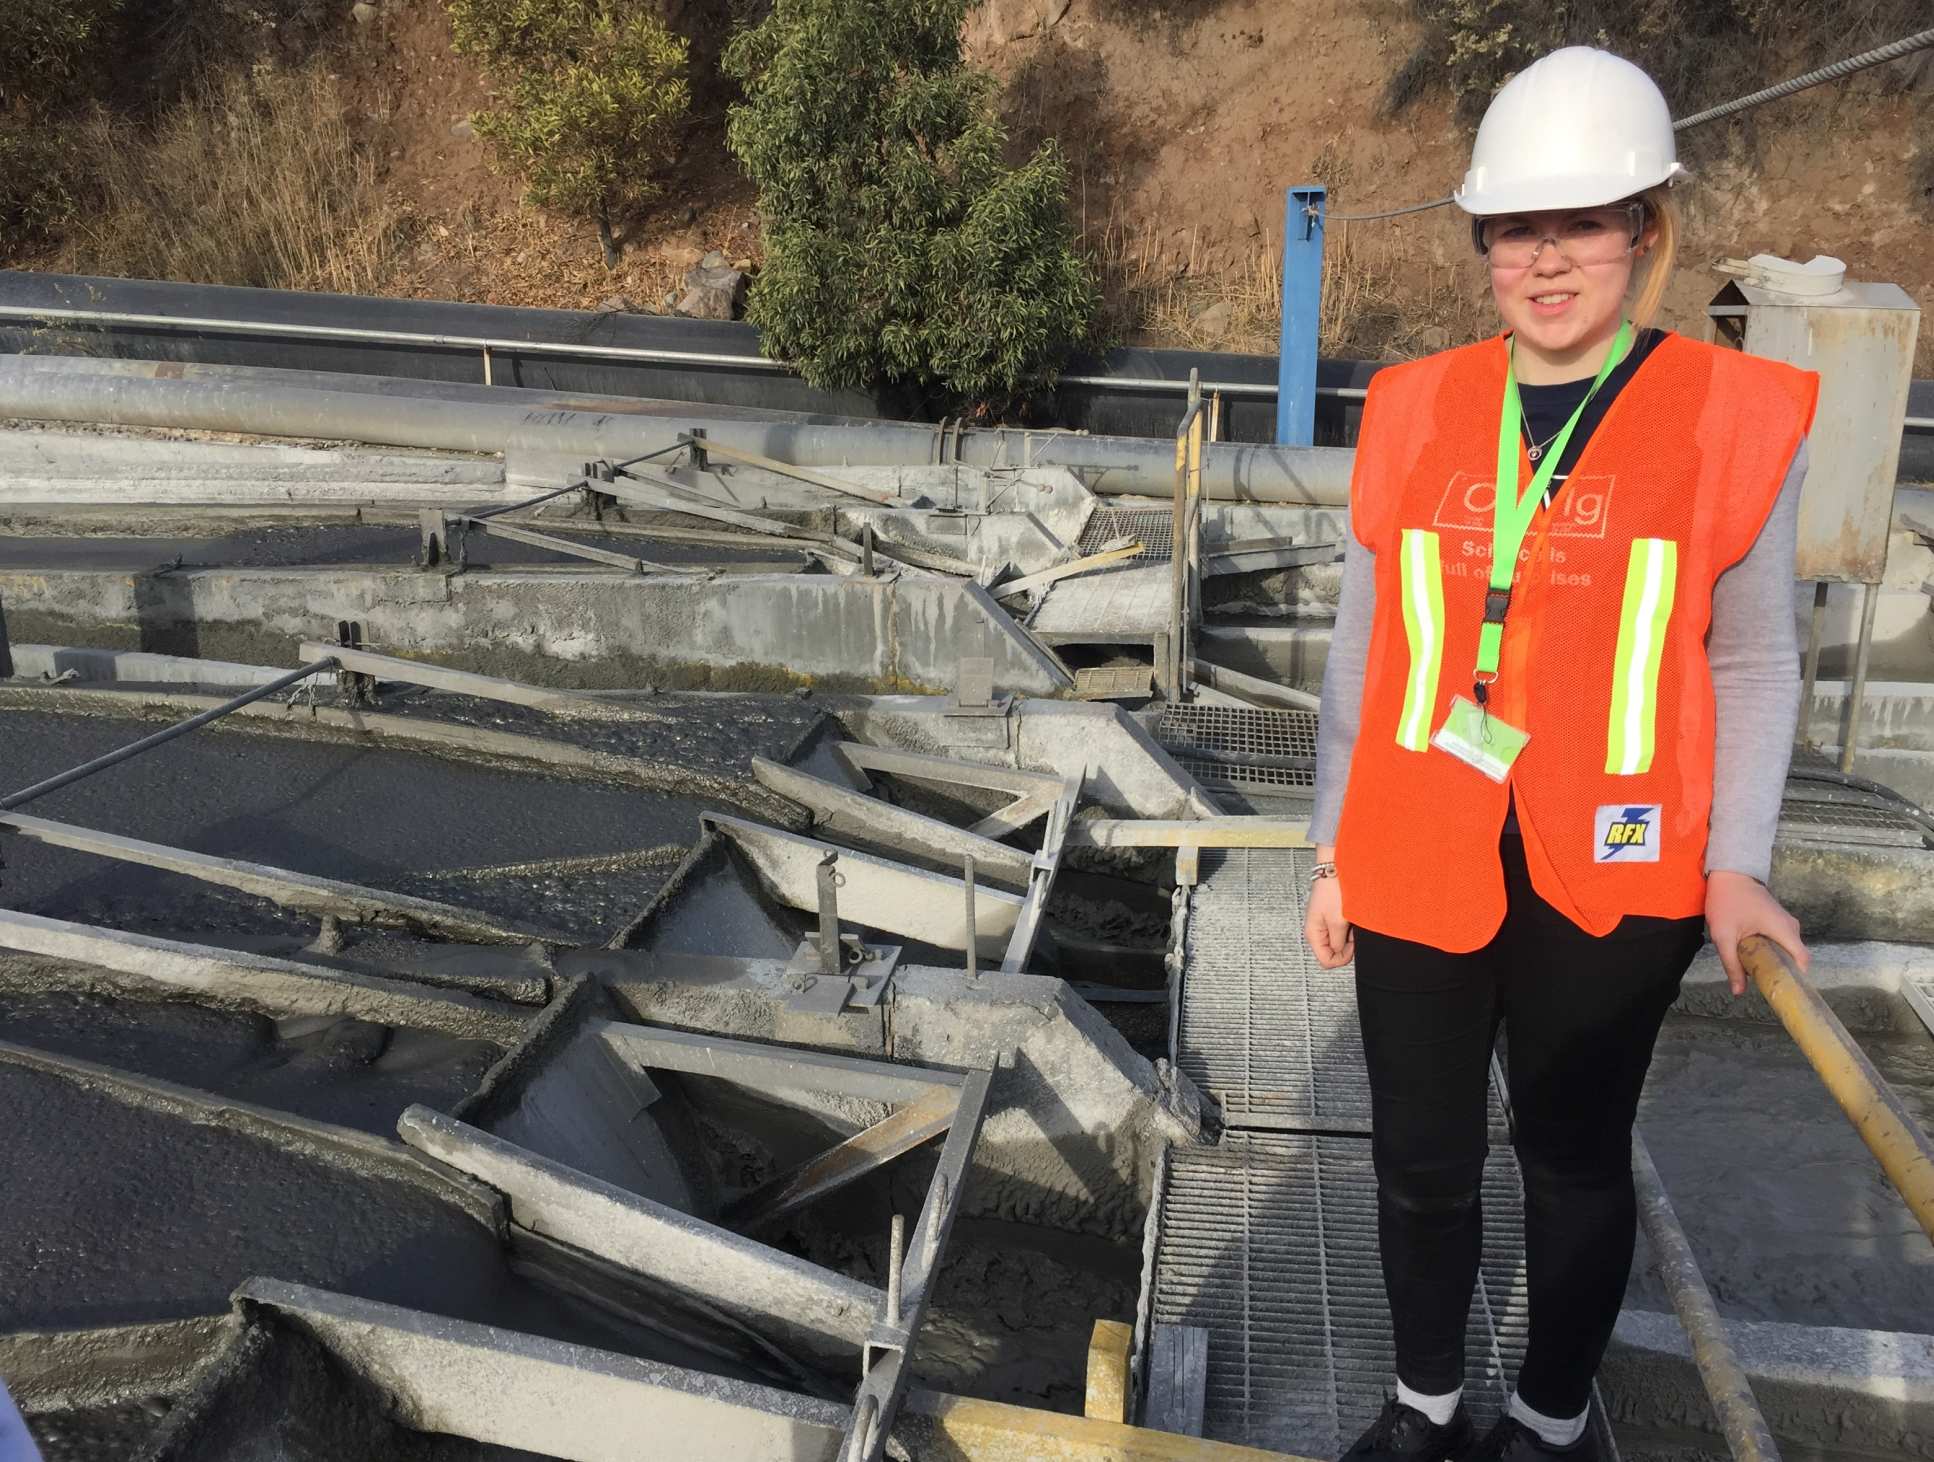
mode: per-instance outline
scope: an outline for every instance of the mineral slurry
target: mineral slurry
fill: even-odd
[[[669,870],[669,862],[562,878],[515,872],[492,878],[490,869],[528,870],[542,862],[674,847],[697,840],[700,814],[719,803],[387,748],[259,735],[217,724],[29,803],[31,814],[145,840],[467,905],[595,938],[644,903]],[[6,842],[0,897],[8,906],[51,916],[193,938],[190,922],[221,927],[237,900],[180,876],[14,839]],[[151,721],[0,710],[0,737],[8,749],[8,783],[25,785],[151,734]],[[259,908],[243,928],[267,928]]]
[[[280,1019],[183,1000],[141,1000],[78,989],[46,988],[53,977],[43,973],[30,980],[0,975],[0,1039],[264,1106],[389,1136],[405,1107],[420,1102],[446,1111],[474,1090],[503,1048],[485,1041],[465,1041],[425,1031],[393,1028],[345,1017],[301,1017]]]
[[[1722,1314],[1730,1318],[1927,1333],[1934,1322],[1934,1250],[1866,1147],[1783,1027],[1758,1021],[1673,1016],[1661,1037],[1641,1111],[1641,1129]],[[1861,1032],[1856,1039],[1926,1130],[1934,1127],[1934,1043],[1923,1034]],[[1643,1262],[1636,1267],[1627,1303],[1664,1312],[1672,1307],[1654,1272]]]
[[[580,1333],[565,1310],[525,1287],[507,1271],[497,1237],[467,1213],[421,1186],[229,1125],[187,1120],[57,1075],[0,1064],[0,1130],[10,1134],[8,1201],[0,1207],[0,1312],[7,1330],[71,1329],[222,1313],[236,1284],[257,1275],[281,1278],[486,1322],[524,1321]]]

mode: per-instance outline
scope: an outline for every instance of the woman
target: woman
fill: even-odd
[[[1371,1086],[1381,1254],[1397,1353],[1396,1394],[1348,1456],[1358,1462],[1438,1462],[1467,1455],[1510,1462],[1586,1454],[1589,1392],[1628,1280],[1636,1228],[1629,1134],[1660,1023],[1708,930],[1738,995],[1745,987],[1735,948],[1744,935],[1766,933],[1805,964],[1798,927],[1764,887],[1799,695],[1793,573],[1798,497],[1817,376],[1650,328],[1672,266],[1679,222],[1668,188],[1680,174],[1666,102],[1644,72],[1609,53],[1574,47],[1539,60],[1501,90],[1484,118],[1458,202],[1471,216],[1505,334],[1376,375],[1357,444],[1343,590],[1323,687],[1307,938],[1325,969],[1353,959]],[[1463,1337],[1480,1254],[1489,1059],[1501,1024],[1525,1203],[1530,1343],[1507,1413],[1480,1443],[1462,1406]]]

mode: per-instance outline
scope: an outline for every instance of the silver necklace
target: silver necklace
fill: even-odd
[[[1543,454],[1563,431],[1563,425],[1542,443],[1532,442],[1527,447],[1528,459],[1534,463],[1538,462]]]

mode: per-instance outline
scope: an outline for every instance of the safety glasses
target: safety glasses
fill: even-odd
[[[1561,213],[1498,216],[1477,220],[1473,235],[1478,249],[1494,269],[1516,270],[1532,267],[1548,243],[1576,266],[1610,263],[1633,251],[1644,227],[1645,205],[1637,200],[1623,203]]]

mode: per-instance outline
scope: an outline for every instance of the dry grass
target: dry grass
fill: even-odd
[[[166,111],[151,128],[142,128],[101,110],[79,124],[73,139],[93,198],[68,231],[56,267],[76,273],[352,293],[376,293],[409,231],[407,214],[385,196],[371,151],[360,141],[342,85],[318,66],[285,74],[264,69],[219,80]]]
[[[1263,240],[1230,252],[1208,249],[1198,228],[1176,235],[1116,216],[1084,237],[1101,279],[1110,336],[1127,344],[1273,354],[1281,345],[1281,247]],[[1326,241],[1318,348],[1323,355],[1381,358],[1411,358],[1480,336],[1493,327],[1487,301],[1452,267],[1417,261],[1414,251],[1341,226]]]

